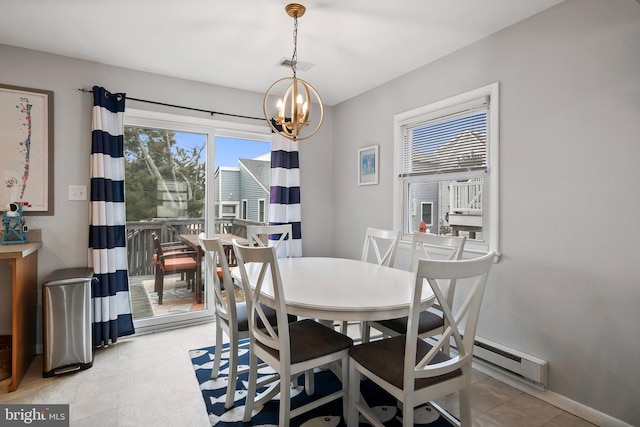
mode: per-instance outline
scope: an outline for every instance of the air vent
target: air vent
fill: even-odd
[[[310,63],[302,61],[297,61],[297,70],[302,71],[307,71],[313,67],[315,65]],[[292,62],[290,58],[283,58],[276,64],[287,68],[291,68],[292,64]]]

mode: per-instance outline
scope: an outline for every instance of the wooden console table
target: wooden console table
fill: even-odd
[[[37,269],[38,265],[37,252],[42,246],[41,242],[30,242],[21,244],[0,245],[0,259],[7,259],[11,267],[12,299],[12,373],[9,391],[15,391],[30,365],[36,353],[37,309]]]

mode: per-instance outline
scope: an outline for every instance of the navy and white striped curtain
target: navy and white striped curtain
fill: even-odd
[[[134,334],[134,330],[128,282],[125,221],[124,184],[124,129],[123,120],[125,104],[125,94],[121,93],[113,94],[96,85],[93,89],[94,102],[92,120],[91,176],[89,247],[89,261],[94,271],[95,278],[92,290],[93,314],[93,345],[97,347],[117,342],[118,337]]]
[[[293,237],[291,244],[292,257],[302,257],[301,221],[300,186],[298,142],[287,139],[275,133],[272,144],[271,163],[270,202],[270,225],[291,224]]]

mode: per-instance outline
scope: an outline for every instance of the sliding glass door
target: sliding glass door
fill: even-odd
[[[133,314],[135,320],[197,312],[205,309],[202,283],[203,271],[197,240],[198,233],[204,230],[204,209],[206,201],[205,181],[207,134],[187,133],[174,130],[135,126],[125,126],[125,190],[129,272]]]
[[[198,234],[203,231],[210,235],[218,231],[222,224],[241,213],[237,207],[232,215],[219,214],[235,202],[226,194],[222,203],[216,177],[220,169],[215,157],[223,159],[229,150],[216,150],[216,140],[224,147],[225,136],[233,138],[237,136],[265,141],[271,140],[268,131],[264,127],[222,123],[217,121],[138,110],[128,110],[125,115],[125,195],[127,222],[127,251],[133,316],[137,332],[173,327],[213,318],[212,304],[206,291],[206,271],[203,255],[198,245]],[[263,153],[268,154],[271,146],[262,142]],[[244,156],[242,150],[236,155]],[[238,156],[234,163],[238,167]]]

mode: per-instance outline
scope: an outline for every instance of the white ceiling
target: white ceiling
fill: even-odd
[[[293,47],[293,20],[285,13],[285,0],[0,0],[0,43],[44,51],[107,64],[263,93],[275,80],[292,75],[290,69],[277,65],[282,58],[291,58]],[[302,2],[308,9],[298,23],[298,61],[315,64],[309,71],[298,71],[298,76],[314,86],[328,105],[334,105],[424,65],[554,5],[563,0],[307,0]]]

